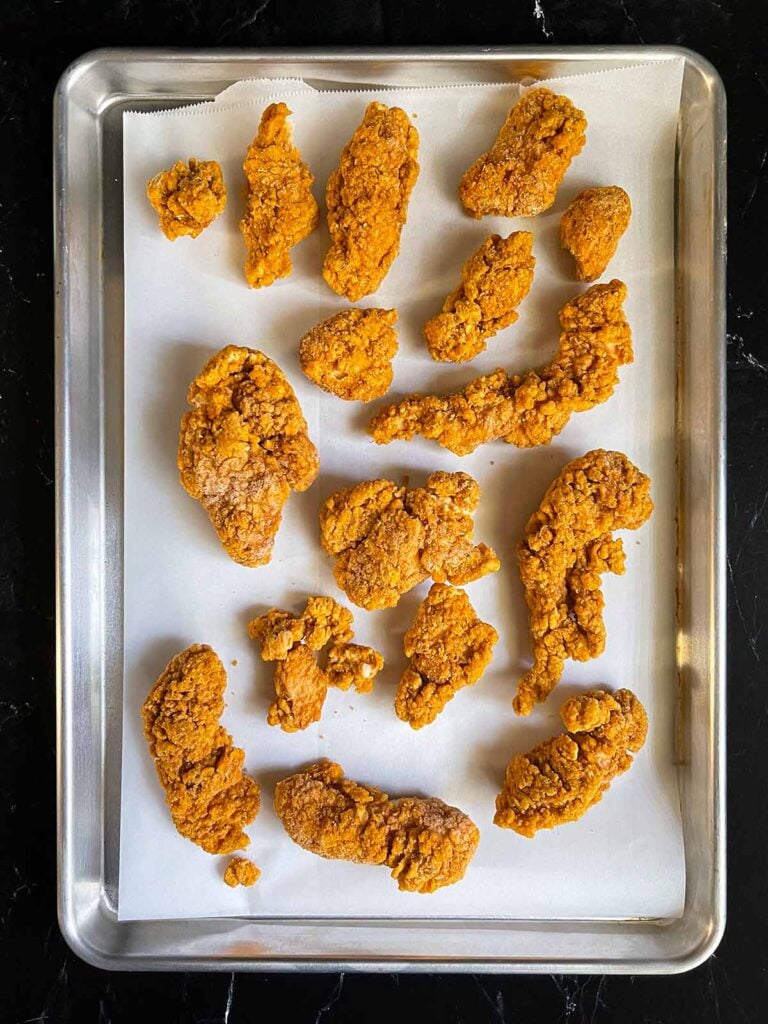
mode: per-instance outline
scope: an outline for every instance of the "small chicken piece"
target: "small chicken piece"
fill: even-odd
[[[478,829],[466,814],[436,798],[407,797],[392,800],[381,790],[346,779],[340,765],[329,761],[321,761],[276,784],[274,804],[275,810],[290,838],[302,848],[322,857],[388,867],[400,890],[421,893],[430,893],[461,880],[480,840]]]
[[[275,700],[268,709],[267,721],[270,726],[279,725],[282,731],[289,733],[303,730],[311,724],[320,720],[327,693],[328,683],[326,675],[318,665],[310,649],[302,643],[288,651],[285,659],[276,662],[274,674]]]
[[[226,672],[216,653],[208,645],[193,645],[173,658],[156,681],[142,708],[144,733],[177,831],[210,854],[226,854],[246,847],[250,841],[242,828],[254,820],[260,808],[260,792],[258,784],[243,772],[244,751],[232,745],[232,736],[218,723],[224,709]]]
[[[391,362],[398,349],[397,335],[392,325],[397,321],[397,311],[393,309],[351,309],[340,312],[317,325],[302,338],[299,351],[300,365],[306,376],[324,390],[346,400],[369,401],[383,396],[389,390],[393,375]]]
[[[351,643],[335,644],[328,649],[327,661],[325,670],[329,685],[346,692],[351,686],[357,693],[366,693],[372,690],[376,676],[384,666],[384,658],[371,647]]]
[[[220,165],[215,161],[201,161],[190,157],[188,165],[181,161],[176,162],[171,168],[156,175],[147,182],[146,191],[147,197],[158,215],[160,228],[168,239],[172,241],[181,236],[188,235],[195,239],[225,208],[227,196]]]
[[[368,428],[377,444],[386,444],[396,439],[409,440],[417,434],[433,440],[458,455],[470,454],[477,446],[500,438],[521,448],[547,444],[564,428],[573,412],[585,411],[609,399],[618,381],[618,368],[633,361],[631,332],[622,308],[627,286],[616,279],[607,284],[595,285],[563,307],[559,314],[561,329],[558,352],[553,360],[541,370],[513,376],[500,369],[471,381],[463,390],[446,396],[415,394],[382,410],[372,420]]]
[[[401,595],[431,576],[437,582],[447,581],[461,585],[498,570],[500,563],[494,551],[483,544],[473,545],[473,517],[480,500],[480,487],[468,474],[437,472],[429,477],[424,488],[409,489],[388,480],[366,481],[331,495],[323,505],[320,514],[321,542],[326,552],[336,557],[334,572],[337,583],[354,603],[368,610],[395,606]]]
[[[539,744],[528,753],[514,757],[507,767],[503,788],[496,800],[495,824],[531,839],[539,829],[546,829],[577,820],[602,798],[613,780],[631,767],[634,754],[642,748],[646,739],[648,723],[646,712],[637,697],[625,688],[612,694],[598,689],[570,698],[561,709],[561,716],[568,731]]]
[[[259,868],[248,859],[239,857],[234,857],[230,861],[225,871],[224,880],[225,884],[234,889],[239,885],[246,887],[253,886],[260,876],[261,872]]]
[[[462,282],[444,301],[441,313],[429,320],[423,328],[429,353],[436,361],[466,362],[486,349],[485,340],[518,320],[516,308],[529,292],[533,279],[535,260],[532,254],[533,235],[529,232],[513,232],[507,239],[492,234],[462,267]]]
[[[286,658],[290,650],[300,643],[306,644],[311,651],[319,651],[332,640],[338,644],[348,643],[354,635],[352,629],[353,616],[349,610],[329,597],[319,596],[309,596],[304,612],[297,616],[281,609],[273,609],[248,623],[249,636],[260,643],[261,658],[266,661],[280,661]]]
[[[560,236],[562,247],[569,251],[576,261],[578,280],[592,282],[603,274],[616,251],[619,241],[629,225],[632,211],[629,197],[623,189],[617,186],[609,186],[586,189],[579,193],[562,216],[560,223]]]
[[[189,387],[188,402],[195,408],[182,417],[177,464],[182,484],[189,494],[202,503],[226,551],[235,562],[251,567],[269,563],[284,504],[292,490],[305,491],[318,473],[318,452],[309,438],[306,423],[293,390],[277,364],[260,352],[230,345],[211,358]]]
[[[339,166],[331,175],[327,184],[326,197],[331,245],[323,263],[323,277],[334,292],[354,302],[377,290],[399,252],[401,230],[406,221],[409,200],[419,172],[417,160],[419,140],[418,133],[402,109],[373,101],[367,106],[362,122],[341,154]]]
[[[468,213],[477,218],[485,215],[518,216],[535,216],[551,207],[555,199],[557,189],[573,158],[579,154],[585,144],[587,121],[582,111],[576,108],[568,98],[541,87],[527,92],[511,109],[491,149],[476,160],[460,181],[459,196]]]
[[[264,110],[258,132],[248,149],[243,167],[247,181],[247,210],[239,225],[248,251],[244,274],[251,288],[270,286],[275,280],[288,276],[292,270],[290,250],[313,231],[319,219],[318,207],[310,189],[315,179],[292,142],[292,133],[288,118],[291,112],[285,103],[272,103]]]
[[[606,643],[600,575],[609,571],[619,575],[624,573],[624,551],[620,540],[613,540],[612,530],[639,528],[651,516],[650,479],[638,470],[623,453],[597,449],[569,463],[549,487],[538,510],[530,517],[517,550],[519,567],[529,611],[535,662],[519,683],[513,709],[520,715],[529,715],[536,703],[544,701],[560,679],[566,658],[584,662],[600,655]]]
[[[433,721],[460,688],[475,684],[481,677],[491,659],[498,635],[494,628],[478,618],[465,592],[445,584],[435,583],[419,607],[414,620],[404,638],[404,650],[411,663],[401,678],[395,701],[395,709],[399,718],[416,730]]]

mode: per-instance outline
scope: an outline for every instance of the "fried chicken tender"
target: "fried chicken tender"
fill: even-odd
[[[397,336],[393,326],[397,319],[397,311],[393,309],[351,309],[340,312],[312,328],[301,340],[299,352],[300,365],[306,376],[323,389],[345,400],[369,401],[383,396],[389,390],[393,375],[391,362],[398,349]]]
[[[592,282],[603,274],[616,251],[619,241],[629,225],[632,211],[629,197],[623,189],[617,186],[587,188],[579,193],[562,216],[560,223],[560,236],[562,247],[569,251],[576,261],[577,275],[578,280]]]
[[[218,723],[224,709],[226,672],[219,658],[208,645],[192,645],[173,658],[156,681],[142,708],[144,732],[177,831],[210,854],[226,854],[246,847],[250,841],[242,828],[254,820],[260,808],[260,792],[258,784],[243,772],[244,751],[233,746],[231,735]]]
[[[555,199],[557,189],[573,158],[579,154],[585,144],[587,121],[582,111],[576,108],[568,98],[541,87],[527,92],[511,109],[491,149],[476,160],[462,178],[459,188],[459,196],[468,213],[477,218],[488,214],[506,216],[535,216],[551,207]]]
[[[621,306],[626,296],[626,286],[616,279],[607,284],[595,285],[563,307],[559,315],[561,331],[557,355],[544,369],[513,376],[500,369],[471,381],[463,390],[446,396],[413,394],[399,403],[387,406],[372,419],[368,430],[379,445],[399,439],[408,440],[418,434],[434,441],[458,455],[470,454],[479,445],[500,438],[521,448],[547,444],[564,428],[573,412],[585,411],[609,399],[618,381],[618,368],[633,361],[631,331]]]
[[[195,238],[225,209],[227,196],[220,165],[215,161],[201,161],[190,157],[188,164],[178,160],[171,168],[156,175],[147,182],[146,195],[159,217],[159,226],[167,238],[172,241],[181,236],[188,235]]]
[[[442,312],[424,324],[424,333],[430,355],[437,361],[466,362],[486,349],[485,340],[518,320],[516,308],[529,292],[533,279],[535,260],[532,254],[533,235],[529,232],[513,232],[507,239],[495,234],[490,236],[464,265],[461,272],[462,283],[444,300]]]
[[[342,152],[338,169],[332,173],[327,184],[326,197],[331,245],[323,265],[323,277],[334,292],[354,302],[378,289],[399,251],[401,230],[406,221],[409,200],[419,172],[417,160],[419,140],[418,133],[402,109],[375,102],[368,105],[361,123]]]
[[[276,784],[274,804],[275,810],[290,838],[305,850],[326,858],[388,867],[400,890],[422,893],[430,893],[462,879],[479,843],[479,830],[467,815],[439,799],[407,797],[392,800],[381,790],[346,779],[341,766],[326,759]]]
[[[313,231],[319,219],[318,207],[310,189],[315,179],[292,142],[292,133],[288,118],[291,112],[285,103],[272,103],[264,110],[257,134],[247,151],[243,167],[247,181],[247,210],[239,226],[249,253],[244,268],[249,287],[256,288],[271,285],[275,280],[288,276],[292,270],[290,250]]]
[[[478,618],[465,592],[443,583],[435,583],[417,611],[414,621],[404,637],[404,651],[410,662],[400,681],[395,700],[395,709],[399,718],[416,730],[433,721],[460,688],[475,684],[481,677],[491,659],[498,635],[493,627]]]
[[[211,358],[191,384],[187,396],[194,409],[182,417],[177,461],[181,483],[190,495],[202,503],[226,551],[235,562],[251,567],[269,563],[284,504],[292,490],[303,491],[309,487],[318,473],[318,452],[309,438],[306,423],[293,390],[278,366],[261,352],[229,345]]]
[[[539,744],[526,754],[515,756],[506,768],[504,785],[496,800],[495,824],[531,839],[539,829],[546,829],[577,820],[602,798],[613,780],[631,767],[634,754],[642,748],[646,738],[648,723],[646,712],[637,697],[627,689],[621,689],[612,694],[598,688],[570,699],[561,707],[561,717],[568,731]]]
[[[339,586],[355,604],[371,610],[395,606],[400,596],[430,576],[437,582],[449,582],[461,585],[498,570],[501,564],[494,551],[484,544],[473,545],[473,515],[479,505],[480,487],[473,478],[462,472],[436,472],[429,477],[425,487],[410,489],[385,479],[367,481],[335,493],[326,500],[320,511],[321,544],[327,553],[336,557],[334,575]]]
[[[259,868],[248,859],[239,857],[234,857],[230,861],[225,871],[223,880],[229,887],[234,888],[240,885],[247,887],[253,886],[260,876],[261,872]]]
[[[636,468],[623,453],[597,449],[569,463],[549,487],[538,510],[530,518],[517,549],[519,568],[528,607],[535,662],[519,683],[513,707],[519,715],[529,715],[535,704],[544,701],[560,679],[566,658],[585,662],[603,653],[606,633],[602,616],[603,602],[599,576],[605,572],[624,574],[624,553],[622,543],[611,536],[614,530],[639,528],[651,516],[650,479]]]

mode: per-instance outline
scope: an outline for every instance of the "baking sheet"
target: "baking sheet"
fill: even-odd
[[[266,290],[250,292],[242,279],[240,165],[265,103],[262,85],[239,86],[214,105],[155,115],[125,115],[125,665],[119,916],[126,919],[245,914],[250,916],[584,918],[673,917],[683,909],[684,869],[672,737],[674,689],[674,364],[673,217],[674,143],[682,63],[672,62],[551,81],[587,111],[588,144],[567,175],[552,211],[533,220],[466,219],[455,198],[455,183],[473,157],[487,147],[519,89],[511,85],[399,91],[388,95],[413,115],[422,138],[421,169],[399,257],[378,293],[360,305],[398,306],[401,340],[391,397],[415,388],[447,390],[499,364],[518,370],[547,361],[557,342],[557,308],[581,289],[557,243],[558,216],[579,188],[598,183],[620,183],[633,197],[634,220],[609,271],[629,283],[626,311],[633,326],[636,358],[611,401],[588,413],[578,414],[551,447],[524,451],[493,444],[462,460],[424,440],[376,448],[362,431],[371,409],[323,395],[302,377],[296,359],[298,338],[314,323],[346,305],[323,282],[318,270],[328,241],[324,224],[294,252],[295,274]],[[502,637],[489,670],[477,687],[460,692],[434,724],[416,734],[394,716],[391,700],[404,663],[400,640],[428,583],[405,596],[396,609],[374,613],[355,610],[357,639],[381,648],[388,665],[370,696],[330,692],[321,723],[291,737],[265,725],[272,676],[244,632],[247,620],[273,603],[298,610],[308,592],[339,594],[317,540],[317,506],[334,488],[371,476],[408,476],[417,484],[432,470],[460,468],[473,474],[484,488],[476,535],[497,547],[503,571],[467,588],[478,613],[496,625]],[[297,391],[321,457],[321,476],[309,492],[291,497],[270,566],[252,571],[228,562],[200,508],[179,488],[174,453],[187,384],[211,353],[228,342],[259,347],[278,361]],[[600,661],[568,666],[559,690],[527,720],[514,717],[509,702],[530,652],[525,609],[513,555],[515,541],[551,479],[569,459],[597,446],[621,448],[654,480],[655,517],[640,532],[625,536],[629,566],[624,578],[604,577],[608,647]],[[255,889],[230,891],[220,883],[225,859],[209,857],[174,832],[141,732],[138,707],[170,656],[191,642],[208,642],[218,651],[230,673],[224,722],[247,752],[247,767],[263,785],[264,807],[252,827],[250,852],[264,873]],[[433,793],[469,812],[481,828],[481,845],[464,881],[429,897],[398,892],[385,870],[320,860],[292,845],[271,810],[271,790],[277,779],[319,755],[338,759],[350,775],[397,793]],[[594,683],[632,686],[650,710],[651,736],[634,767],[582,821],[527,840],[492,826],[493,800],[508,758],[558,729],[557,708],[569,692]],[[460,264],[489,232],[533,229],[537,276],[517,324],[489,342],[489,350],[467,367],[440,367],[427,358],[418,331],[456,281]],[[142,187],[150,174],[186,155],[220,159],[229,188],[228,210],[201,238],[168,243],[160,234]],[[266,90],[294,109],[295,139],[317,179],[317,197],[374,92],[319,94],[287,81]]]

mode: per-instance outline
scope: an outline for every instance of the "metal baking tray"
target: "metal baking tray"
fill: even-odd
[[[88,962],[111,969],[535,972],[673,973],[693,968],[715,950],[723,931],[725,912],[725,457],[725,95],[715,68],[694,52],[672,47],[490,48],[447,50],[218,51],[102,50],[82,56],[62,76],[55,95],[55,154],[58,698],[58,905],[61,930],[72,949]],[[122,113],[126,109],[156,109],[209,99],[235,81],[253,77],[300,77],[315,81],[410,85],[489,81],[526,81],[671,58],[685,58],[676,166],[677,455],[679,502],[677,664],[679,687],[677,740],[687,882],[683,917],[674,920],[558,921],[452,921],[223,919],[117,922],[122,683],[123,291]]]

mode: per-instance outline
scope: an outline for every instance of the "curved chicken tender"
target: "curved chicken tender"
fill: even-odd
[[[433,721],[460,688],[476,684],[491,659],[498,635],[494,628],[478,618],[465,592],[445,584],[435,583],[417,611],[414,621],[404,637],[404,650],[411,663],[401,678],[395,701],[395,709],[399,718],[416,730]]]
[[[335,292],[353,302],[377,290],[399,252],[401,230],[406,221],[409,200],[419,172],[417,160],[419,140],[418,133],[402,109],[375,102],[368,105],[361,123],[342,152],[338,169],[332,173],[327,184],[326,197],[331,245],[323,263],[323,277]]]
[[[632,754],[638,752],[645,743],[648,724],[646,712],[637,697],[625,688],[612,694],[597,689],[567,700],[561,709],[561,718],[569,731],[538,744],[528,753],[514,757],[506,769],[503,789],[497,797],[494,823],[531,839],[539,829],[552,828],[578,819],[604,795],[614,778],[628,770],[633,762]]]
[[[389,390],[393,375],[391,362],[398,349],[397,336],[393,326],[397,319],[397,311],[393,309],[352,309],[340,312],[312,328],[301,340],[299,352],[300,365],[306,376],[323,389],[345,400],[369,401],[383,396]]]
[[[319,219],[318,207],[310,189],[315,179],[292,142],[291,128],[288,119],[291,112],[285,103],[272,103],[264,110],[257,134],[248,149],[243,167],[247,181],[247,210],[239,226],[249,252],[244,269],[249,287],[256,288],[271,285],[275,280],[289,275],[293,269],[289,250],[313,231]]]
[[[226,854],[245,847],[251,842],[243,830],[257,815],[260,805],[260,793],[258,784],[242,772],[244,751],[232,746],[232,736],[218,723],[224,709],[226,673],[216,653],[208,645],[193,645],[173,658],[156,681],[142,708],[144,733],[177,831],[210,854]]]
[[[464,265],[461,272],[462,282],[445,300],[441,312],[425,324],[424,333],[430,355],[437,361],[466,362],[485,350],[485,340],[518,320],[516,308],[529,292],[533,279],[535,260],[532,254],[533,235],[529,232],[515,232],[505,239],[496,234],[490,236]]]
[[[603,274],[616,251],[619,241],[629,225],[631,216],[631,204],[627,193],[618,186],[607,186],[586,189],[579,193],[562,216],[560,223],[560,236],[562,247],[569,251],[576,261],[578,279],[582,281],[593,281]]]
[[[225,871],[223,880],[229,887],[234,888],[240,885],[247,887],[254,885],[261,875],[260,869],[247,858],[235,857],[230,860]]]
[[[459,196],[467,211],[476,218],[489,214],[507,216],[534,216],[548,209],[554,202],[557,189],[574,156],[578,155],[585,144],[587,121],[582,111],[576,108],[568,98],[541,87],[527,92],[511,109],[491,149],[476,160],[460,181]]]
[[[276,812],[290,838],[305,850],[323,857],[388,867],[400,890],[422,893],[430,893],[461,880],[480,840],[478,829],[466,814],[436,798],[404,798],[392,800],[381,790],[346,779],[340,765],[329,761],[321,761],[276,784],[274,804]]]
[[[172,241],[181,236],[197,237],[225,208],[227,196],[220,165],[215,161],[201,161],[190,157],[188,165],[178,160],[171,168],[156,175],[147,182],[146,191],[147,197],[158,215],[160,228],[168,239]]]
[[[182,484],[189,494],[202,503],[226,551],[235,562],[251,567],[269,563],[284,504],[292,490],[303,491],[309,487],[318,473],[317,450],[308,437],[306,423],[293,390],[278,366],[261,352],[229,345],[211,358],[189,387],[188,401],[195,409],[182,417],[177,463]]]
[[[558,352],[552,362],[539,371],[530,371],[523,375],[508,375],[502,368],[472,381],[461,391],[444,396],[414,394],[399,403],[386,407],[371,420],[369,431],[378,445],[399,439],[409,440],[418,433],[459,455],[469,454],[479,445],[500,438],[521,448],[549,443],[564,428],[572,413],[587,410],[609,399],[618,381],[618,368],[633,361],[631,331],[621,306],[626,296],[626,286],[616,279],[607,284],[595,285],[563,307],[559,314],[561,329]]]
[[[529,610],[535,662],[519,684],[513,707],[518,714],[529,715],[535,704],[544,701],[560,679],[566,658],[584,662],[600,655],[605,647],[605,632],[600,575],[608,571],[618,574],[624,573],[624,554],[621,541],[612,539],[612,530],[638,528],[651,516],[650,479],[636,468],[623,453],[596,449],[568,464],[547,491],[538,510],[530,518],[517,550],[520,573]]]

